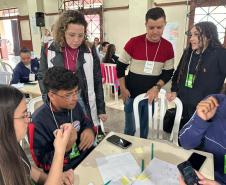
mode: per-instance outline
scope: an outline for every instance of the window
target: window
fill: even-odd
[[[217,26],[219,39],[223,45],[224,41],[226,25],[226,6],[210,6],[206,7],[199,7],[195,8],[194,24],[202,21],[208,21],[212,22]]]
[[[17,8],[13,8],[9,9],[6,9],[0,10],[0,17],[10,17],[19,15],[19,12]]]
[[[82,12],[85,16],[85,18],[88,24],[87,29],[87,36],[89,40],[89,41],[93,41],[95,37],[102,38],[102,24],[101,20],[102,14],[102,10],[103,0],[71,0],[69,1],[64,1],[64,4],[65,10],[78,10]]]

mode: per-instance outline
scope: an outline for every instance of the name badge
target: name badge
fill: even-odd
[[[29,76],[29,81],[35,81],[35,74],[34,73],[30,73]]]
[[[189,88],[193,88],[194,75],[192,74],[187,74],[186,81],[185,82],[185,86]]]
[[[152,74],[154,67],[154,61],[146,61],[144,68],[144,73]]]

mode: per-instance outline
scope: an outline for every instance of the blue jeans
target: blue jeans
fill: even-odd
[[[125,126],[124,133],[128,135],[134,135],[136,130],[135,123],[134,115],[133,110],[133,103],[134,99],[132,98],[128,98],[125,103],[124,105],[125,117]],[[148,118],[148,100],[146,99],[139,103],[139,107],[138,107],[140,119],[140,137],[143,138],[147,138],[148,136],[149,127]]]

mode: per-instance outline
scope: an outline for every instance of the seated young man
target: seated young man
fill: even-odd
[[[37,166],[48,172],[50,168],[52,161],[54,152],[54,148],[53,144],[54,140],[54,131],[58,128],[60,128],[62,124],[67,123],[71,123],[74,127],[73,131],[71,135],[68,143],[66,149],[64,164],[64,171],[72,168],[73,169],[86,157],[93,148],[94,139],[95,137],[93,129],[93,124],[85,115],[81,107],[77,102],[78,86],[78,82],[75,74],[72,72],[62,67],[56,67],[56,66],[47,70],[44,80],[44,84],[48,92],[48,103],[43,104],[40,108],[36,110],[32,116],[32,124],[30,124],[29,129],[30,148],[32,156]]]
[[[226,96],[221,94],[222,95],[213,95],[207,98],[202,101],[197,105],[196,112],[189,121],[182,129],[180,132],[179,139],[182,147],[186,149],[194,149],[194,148],[211,153],[213,153],[214,157],[214,162],[215,180],[222,184],[226,184],[226,174],[224,173],[225,165],[226,143],[226,113],[225,115],[226,109]]]
[[[30,50],[26,48],[22,48],[20,51],[20,57],[21,61],[17,64],[13,71],[13,75],[12,77],[11,84],[23,83],[27,83],[28,82],[37,80],[37,73],[39,69],[39,63],[37,59],[38,58],[32,59],[31,58],[31,54]]]

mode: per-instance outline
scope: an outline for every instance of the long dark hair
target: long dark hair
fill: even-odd
[[[109,44],[107,50],[106,54],[103,60],[103,63],[110,63],[111,60],[113,55],[115,54],[115,45],[113,44]]]
[[[23,164],[21,158],[21,154],[14,127],[14,113],[16,109],[24,97],[20,91],[15,88],[7,86],[1,86],[0,89],[0,174],[2,177],[4,185],[30,185],[30,182],[28,178]]]
[[[207,47],[215,48],[219,47],[223,47],[218,38],[218,36],[217,27],[211,22],[203,21],[205,22],[200,22],[194,25],[194,26],[197,30],[199,32],[199,36],[198,38],[200,43],[202,43],[202,45],[200,49],[200,53],[194,76],[193,80],[195,80],[201,68],[202,64],[202,58],[204,46],[204,37],[207,39],[208,45]],[[192,53],[192,48],[190,43],[189,45],[185,50],[183,55],[181,59],[181,61],[178,78],[177,77],[177,82],[179,82],[182,75],[186,73],[186,67]]]

